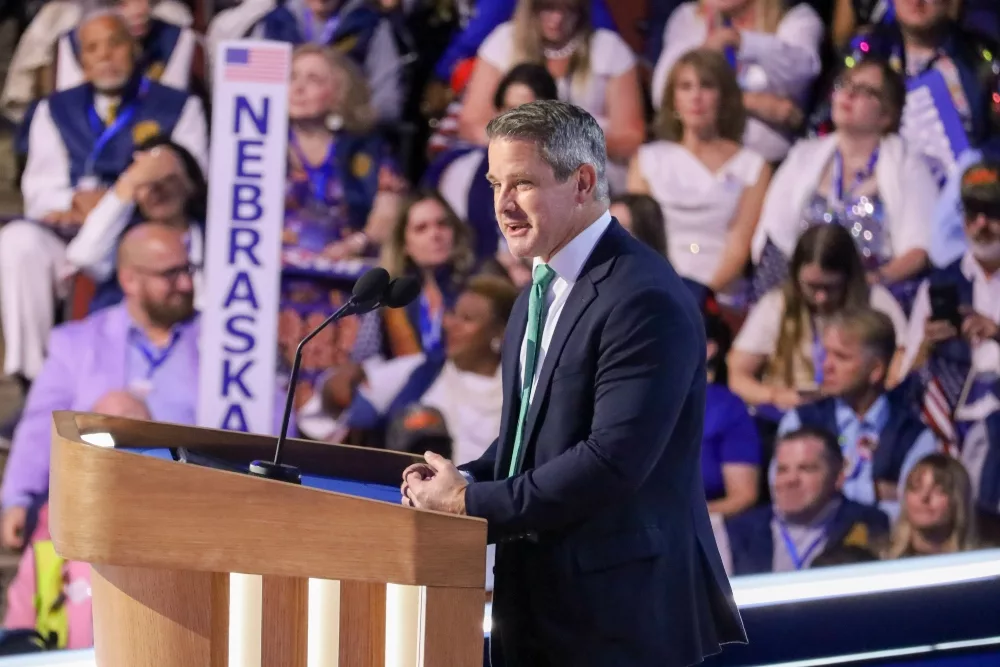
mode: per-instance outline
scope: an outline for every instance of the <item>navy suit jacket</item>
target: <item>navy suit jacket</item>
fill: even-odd
[[[509,656],[508,644],[518,645],[526,634],[548,663],[581,667],[684,667],[719,651],[722,643],[746,641],[710,525],[700,469],[700,450],[706,386],[706,344],[701,314],[689,290],[668,262],[613,221],[592,252],[562,311],[543,364],[526,421],[521,474],[506,479],[519,412],[519,351],[526,326],[529,290],[519,296],[508,324],[502,355],[504,398],[500,435],[483,457],[462,467],[476,479],[466,490],[466,512],[488,520],[490,541],[499,543],[496,555],[493,640],[499,636],[499,650]]]

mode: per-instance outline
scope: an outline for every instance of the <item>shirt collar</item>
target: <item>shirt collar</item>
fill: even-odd
[[[854,422],[862,423],[879,432],[883,429],[889,418],[889,405],[888,400],[884,394],[879,396],[866,412],[860,421],[853,409],[840,399],[836,399],[836,418],[838,426],[842,429]]]
[[[612,221],[611,213],[606,210],[601,216],[578,234],[551,258],[548,264],[555,272],[557,276],[569,282],[576,282],[583,270],[584,266],[604,233]],[[541,258],[536,257],[533,261],[533,267],[543,263]]]
[[[153,345],[149,339],[144,329],[137,324],[126,311],[127,323],[127,340],[133,343],[137,343],[151,347],[159,347]],[[167,348],[175,344],[186,328],[194,322],[196,316],[171,326],[170,332],[170,338],[167,344],[162,348]]]

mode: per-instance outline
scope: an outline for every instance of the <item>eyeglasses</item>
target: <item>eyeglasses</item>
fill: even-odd
[[[810,294],[815,294],[821,292],[828,294],[837,293],[844,289],[844,279],[840,279],[832,281],[815,282],[799,280],[799,284],[803,292]]]
[[[867,84],[841,79],[836,82],[834,86],[835,90],[846,93],[852,96],[868,97],[869,99],[881,100],[883,94],[880,89]]]
[[[980,216],[984,216],[989,221],[995,224],[1000,223],[1000,203],[990,202],[985,202],[973,199],[964,199],[962,202],[962,207],[965,220],[968,225]]]
[[[140,273],[152,277],[161,278],[173,284],[182,276],[186,276],[191,277],[200,267],[192,263],[177,266],[158,271],[137,267],[134,269]]]

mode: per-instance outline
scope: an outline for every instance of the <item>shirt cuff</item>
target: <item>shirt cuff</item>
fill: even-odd
[[[460,474],[465,478],[467,482],[471,484],[476,482],[475,478],[467,471],[463,470],[459,470]]]

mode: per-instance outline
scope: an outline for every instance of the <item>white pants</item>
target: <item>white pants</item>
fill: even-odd
[[[0,311],[5,348],[4,371],[7,375],[20,374],[32,381],[40,371],[45,357],[45,350],[50,332],[53,328],[57,299],[64,294],[67,273],[66,243],[55,234],[42,226],[26,221],[14,221],[0,228]]]

